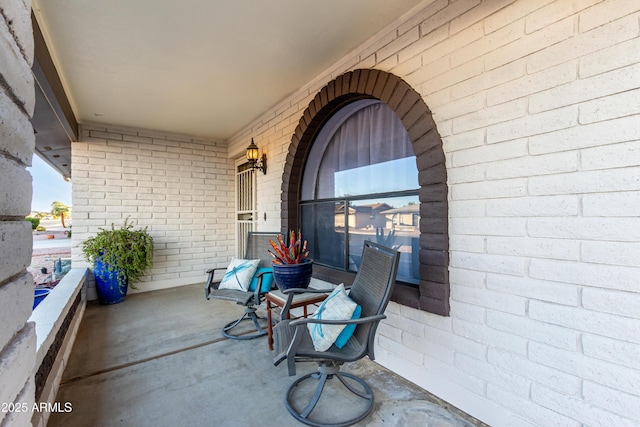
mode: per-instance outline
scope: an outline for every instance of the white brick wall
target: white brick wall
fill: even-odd
[[[234,250],[233,210],[234,202],[234,163],[228,159],[226,144],[200,138],[136,129],[83,125],[79,142],[73,144],[72,149],[74,225],[72,258],[75,266],[86,266],[79,245],[86,238],[94,234],[101,227],[119,226],[128,218],[141,228],[146,226],[154,241],[154,266],[136,286],[144,291],[194,283],[204,282],[207,268],[226,266]],[[95,298],[95,289],[90,289],[89,298]]]
[[[31,66],[33,59],[33,40],[30,17],[31,2],[27,0],[17,1],[0,0],[0,261],[0,386],[0,402],[3,406],[0,416],[0,425],[23,426],[31,425],[31,409],[35,399],[34,376],[36,349],[36,339],[34,325],[27,322],[30,315],[33,298],[33,281],[26,269],[30,262],[32,248],[31,227],[23,218],[30,213],[31,201],[31,177],[26,169],[31,163],[35,141],[33,131],[29,121],[33,113],[35,94]],[[30,410],[26,412],[11,410],[17,406],[20,410],[25,405]]]
[[[291,136],[305,108],[322,86],[347,70],[371,67],[397,74],[421,94],[432,112],[443,140],[448,169],[450,220],[451,318],[443,318],[391,303],[386,323],[380,327],[378,361],[491,425],[562,425],[640,425],[640,246],[640,2],[624,0],[448,0],[435,0],[411,17],[373,38],[230,139],[229,155],[239,155],[252,137],[269,158],[269,174],[258,177],[258,209],[268,214],[262,229],[279,228],[280,179]]]

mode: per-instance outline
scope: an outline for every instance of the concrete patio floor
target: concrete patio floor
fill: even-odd
[[[110,306],[89,303],[56,400],[73,405],[71,413],[52,413],[48,426],[249,426],[254,425],[287,427],[302,425],[288,413],[284,401],[286,391],[295,378],[287,375],[286,366],[273,367],[273,352],[268,350],[266,337],[247,341],[229,340],[222,337],[221,328],[227,322],[241,314],[242,308],[230,302],[204,299],[202,284],[127,296],[126,302]],[[370,360],[344,365],[343,370],[354,373],[367,381],[375,393],[374,411],[358,426],[461,426],[484,425],[445,405],[438,405],[428,393]],[[353,411],[353,405],[330,389],[325,391],[332,402],[316,409],[329,415]],[[315,364],[298,364],[298,377],[314,370]]]

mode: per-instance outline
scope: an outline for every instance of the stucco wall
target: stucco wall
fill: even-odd
[[[201,282],[205,280],[207,268],[226,266],[234,248],[233,208],[234,204],[234,176],[233,161],[228,159],[226,144],[205,139],[138,129],[82,125],[80,141],[72,144],[72,174],[73,178],[72,199],[74,211],[72,259],[75,267],[89,265],[84,261],[80,248],[81,242],[102,227],[121,226],[127,217],[139,228],[147,227],[154,240],[154,266],[136,285],[140,291],[145,291]],[[90,285],[87,299],[95,299],[95,287]]]
[[[420,12],[389,27],[233,137],[229,145],[230,157],[239,155],[252,137],[269,158],[269,174],[258,176],[260,229],[279,228],[281,178],[290,140],[305,108],[323,86],[345,71],[370,67],[398,75],[419,92],[433,113],[446,152],[449,194],[451,317],[441,317],[391,303],[378,340],[377,361],[491,425],[633,425],[640,422],[640,293],[640,220],[637,213],[640,205],[640,76],[639,3],[627,1],[565,0],[435,0]]]
[[[33,279],[25,270],[30,263],[32,247],[31,226],[23,218],[30,213],[32,188],[30,174],[25,168],[31,164],[35,141],[33,130],[29,121],[34,109],[35,97],[33,77],[30,70],[33,59],[33,41],[30,16],[31,1],[0,1],[0,261],[0,405],[0,425],[30,426],[35,391],[34,382],[34,373],[36,350],[36,339],[34,325],[26,322],[30,316],[33,299]]]

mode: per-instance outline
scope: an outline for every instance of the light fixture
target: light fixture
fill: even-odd
[[[252,170],[255,169],[261,170],[266,175],[266,154],[263,153],[262,156],[260,156],[258,147],[255,144],[252,137],[250,145],[246,148],[246,157]]]

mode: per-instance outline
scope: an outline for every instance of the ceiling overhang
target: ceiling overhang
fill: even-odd
[[[71,143],[78,140],[78,124],[87,123],[144,129],[228,141],[272,108],[340,63],[366,59],[368,43],[377,38],[395,36],[409,41],[418,34],[398,35],[397,24],[434,0],[324,0],[320,2],[244,0],[240,2],[221,0],[185,0],[181,2],[157,2],[153,0],[88,2],[81,0],[49,1],[32,0],[35,53],[33,72],[36,83],[36,106],[32,123],[36,134],[36,153],[67,178],[71,173]]]
[[[57,72],[35,16],[32,15],[34,38],[34,63],[32,69],[35,81],[35,107],[32,120],[35,136],[35,151],[40,157],[67,180],[71,180],[71,143],[78,139],[78,124]]]

